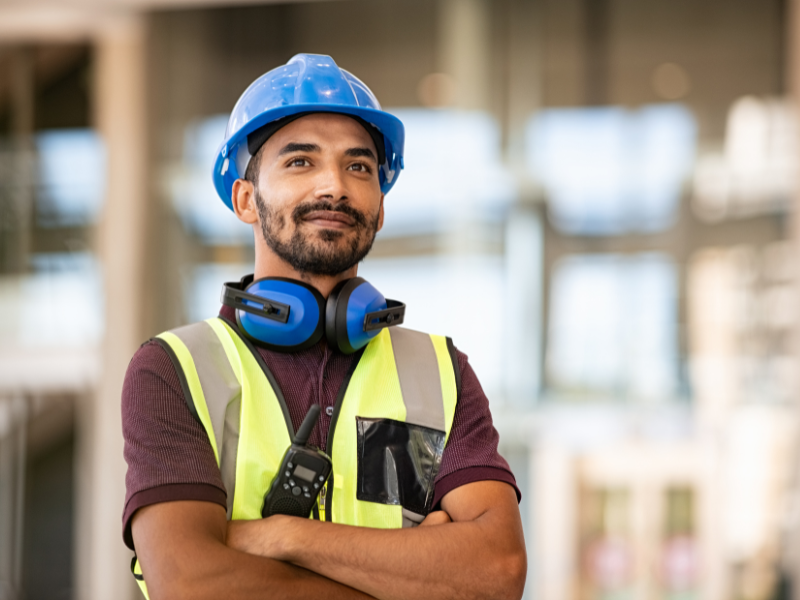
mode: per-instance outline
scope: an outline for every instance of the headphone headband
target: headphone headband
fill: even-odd
[[[259,316],[277,321],[283,323],[288,323],[289,315],[291,309],[290,305],[271,300],[262,296],[251,294],[240,289],[241,282],[228,282],[223,285],[221,300],[222,304],[240,310]]]
[[[387,299],[388,308],[366,314],[364,321],[364,330],[369,331],[402,324],[404,320],[406,305],[399,301]]]
[[[252,341],[269,349],[287,352],[299,351],[314,345],[324,336],[329,346],[347,354],[352,353],[363,347],[384,328],[400,324],[404,321],[405,303],[386,298],[363,278],[357,277],[345,280],[336,285],[326,301],[316,289],[304,282],[286,278],[268,277],[253,281],[253,275],[247,275],[239,282],[224,283],[221,298],[222,303],[235,309],[237,323],[244,334]]]

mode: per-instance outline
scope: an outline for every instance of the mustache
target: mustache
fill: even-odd
[[[334,204],[329,201],[322,200],[299,205],[292,211],[292,219],[297,225],[302,221],[303,217],[312,212],[321,210],[325,211],[338,212],[346,215],[353,219],[359,227],[367,227],[367,218],[363,213],[346,204]]]

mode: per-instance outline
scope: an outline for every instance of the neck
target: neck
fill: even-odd
[[[254,279],[259,279],[267,277],[283,277],[302,281],[316,288],[324,298],[328,297],[333,288],[341,281],[357,276],[358,265],[348,270],[333,276],[314,275],[296,270],[268,248],[261,248],[257,246],[255,260]]]

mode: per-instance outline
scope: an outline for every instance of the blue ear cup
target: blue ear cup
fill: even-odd
[[[346,354],[352,353],[364,346],[380,332],[376,330],[364,331],[364,321],[366,313],[387,309],[387,304],[384,296],[363,278],[356,277],[341,282],[334,288],[328,298],[326,306],[326,336],[329,346]]]
[[[236,308],[236,317],[240,330],[251,340],[271,350],[290,352],[306,349],[318,343],[324,334],[325,299],[315,288],[300,281],[283,278],[265,278],[248,283],[252,276],[248,276],[239,284],[226,284],[223,288],[222,303]]]
[[[366,345],[385,327],[402,323],[404,317],[405,305],[396,301],[388,300],[373,286],[362,278],[356,277],[341,282],[334,288],[328,298],[326,306],[326,338],[329,346],[346,354],[355,352]]]

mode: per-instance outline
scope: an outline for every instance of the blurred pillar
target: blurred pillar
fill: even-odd
[[[144,336],[142,323],[143,317],[146,219],[148,206],[146,156],[146,47],[144,21],[139,17],[129,16],[109,23],[96,39],[95,95],[94,99],[96,124],[106,144],[108,161],[106,199],[98,234],[99,257],[103,266],[105,301],[105,339],[102,351],[102,372],[96,394],[81,411],[79,426],[79,488],[77,540],[78,586],[76,597],[87,600],[125,600],[138,594],[130,569],[131,552],[123,546],[121,535],[121,513],[123,508],[125,467],[121,432],[120,401],[123,378],[129,361]]]
[[[595,106],[608,104],[609,70],[609,13],[611,8],[609,0],[583,0],[584,50],[583,54],[584,68],[584,101],[587,106]]]
[[[457,108],[472,110],[487,110],[490,102],[490,48],[491,44],[490,25],[490,13],[487,0],[440,0],[438,44],[438,63],[441,71],[453,77],[456,85],[455,104]]]
[[[507,300],[505,318],[507,343],[505,360],[506,374],[505,379],[508,405],[518,411],[532,410],[541,388],[542,372],[542,283],[543,237],[542,225],[539,213],[523,204],[513,209],[506,224],[506,296]]]
[[[542,71],[543,19],[543,2],[539,0],[508,0],[504,43],[507,78],[505,85],[507,96],[504,109],[506,114],[505,133],[508,165],[516,172],[522,189],[521,198],[522,202],[534,202],[536,198],[535,190],[527,189],[531,175],[527,171],[525,163],[525,131],[527,122],[542,106],[543,77]]]
[[[527,540],[528,549],[533,548],[534,577],[526,586],[533,591],[532,597],[538,600],[569,600],[578,596],[576,587],[580,571],[576,545],[578,540],[577,484],[575,460],[568,450],[554,443],[543,442],[537,447],[531,449],[530,461],[535,497],[533,509],[535,516],[534,540]]]
[[[782,547],[783,571],[782,575],[784,579],[779,587],[783,598],[791,598],[800,600],[800,448],[795,449],[795,464],[792,475],[792,489],[789,495],[789,514],[785,516]],[[793,102],[796,114],[800,115],[800,0],[789,0],[786,4],[786,37],[787,41],[785,62],[787,70],[785,76],[787,84],[787,94]],[[800,257],[800,198],[795,198],[790,227],[795,255]],[[794,350],[796,359],[800,363],[800,319],[795,318]],[[800,165],[798,165],[798,182],[797,189],[800,190]],[[797,389],[796,398],[800,398],[800,389]],[[797,385],[800,386],[800,377],[796,377]],[[795,402],[800,408],[800,402]]]
[[[24,597],[22,586],[22,566],[26,460],[28,415],[26,399],[21,396],[0,399],[0,600],[17,600]]]
[[[21,273],[27,270],[30,247],[33,205],[33,138],[35,99],[34,53],[32,47],[20,46],[11,50],[10,105],[10,113],[12,162],[10,196],[8,200],[13,223],[5,225],[9,230],[6,252],[6,264],[3,269],[5,272]]]

